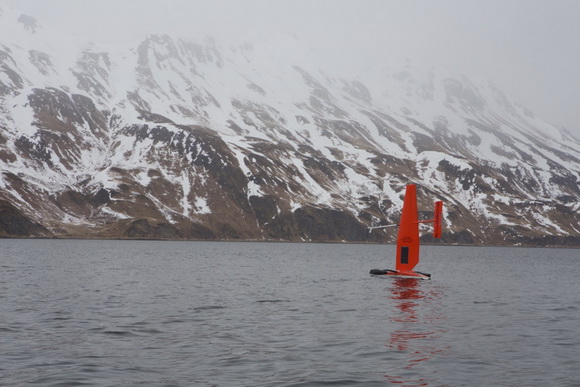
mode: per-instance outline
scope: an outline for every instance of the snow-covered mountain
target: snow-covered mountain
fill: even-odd
[[[341,79],[311,65],[308,52],[291,36],[277,36],[261,44],[223,45],[209,38],[195,39],[152,34],[133,46],[106,46],[80,42],[45,29],[33,18],[0,8],[0,236],[33,236],[290,240],[385,240],[384,232],[368,233],[366,226],[398,222],[405,183],[418,183],[419,205],[427,219],[433,200],[444,200],[445,243],[580,245],[580,142],[563,129],[555,127],[509,99],[490,82],[470,80],[443,68],[418,68],[411,63],[389,68],[377,62],[355,79]]]

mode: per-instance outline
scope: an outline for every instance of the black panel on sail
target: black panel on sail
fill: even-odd
[[[401,249],[401,264],[408,264],[409,248],[408,246],[402,246]]]

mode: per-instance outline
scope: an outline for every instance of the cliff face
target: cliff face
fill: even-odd
[[[356,79],[337,79],[296,60],[303,55],[288,54],[297,43],[281,39],[279,50],[249,45],[225,48],[210,39],[194,41],[153,34],[134,47],[104,47],[68,42],[44,30],[36,21],[0,12],[0,28],[12,32],[0,45],[0,236],[26,236],[288,240],[394,240],[394,233],[368,232],[365,226],[397,222],[406,182],[418,183],[419,207],[428,218],[433,200],[445,201],[443,241],[453,243],[533,244],[580,246],[580,142],[563,130],[544,121],[522,107],[512,103],[490,82],[470,80],[434,69],[425,71],[408,64],[396,69],[377,67]]]

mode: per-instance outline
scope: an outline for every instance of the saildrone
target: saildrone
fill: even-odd
[[[424,279],[430,279],[431,275],[413,270],[419,262],[420,239],[419,236],[419,224],[424,223],[433,223],[433,234],[434,238],[441,238],[443,201],[436,201],[434,204],[434,218],[430,220],[419,221],[418,216],[416,193],[416,186],[413,184],[408,184],[406,189],[400,223],[395,225],[369,227],[370,230],[377,228],[381,228],[398,226],[396,261],[395,270],[385,269],[387,270],[371,269],[370,274],[376,276],[394,276]]]

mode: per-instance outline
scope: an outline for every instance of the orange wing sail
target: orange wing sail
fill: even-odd
[[[416,196],[416,186],[412,184],[407,185],[399,227],[397,242],[396,271],[412,271],[419,261],[419,245],[420,247],[418,220],[418,216]]]

